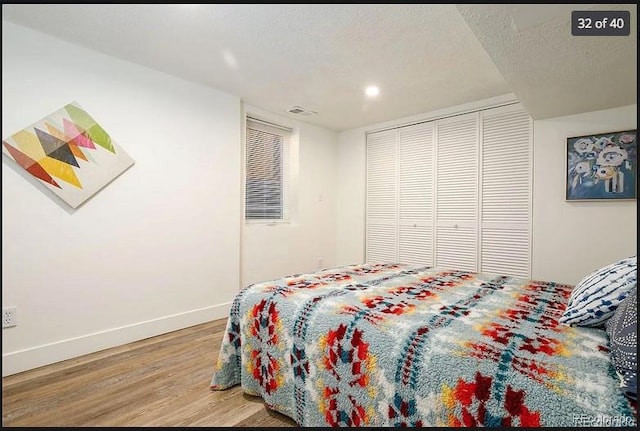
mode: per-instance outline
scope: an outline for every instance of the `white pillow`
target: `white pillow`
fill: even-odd
[[[560,319],[559,322],[571,325],[586,326],[599,326],[612,316],[616,308],[637,285],[637,256],[633,256],[606,266],[590,274],[578,283],[571,292],[567,307]]]

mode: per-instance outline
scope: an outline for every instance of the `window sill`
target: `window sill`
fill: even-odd
[[[245,220],[245,225],[261,225],[272,226],[287,225],[291,224],[291,220]]]

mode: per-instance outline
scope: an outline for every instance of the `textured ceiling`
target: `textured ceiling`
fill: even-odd
[[[637,103],[637,8],[636,4],[544,5],[496,5],[468,4],[456,6],[461,14],[495,64],[513,92],[522,103],[533,118],[540,119],[604,109]],[[631,10],[631,25],[630,36],[571,36],[571,10]]]
[[[41,31],[76,44],[237,95],[248,104],[282,114],[296,104],[319,114],[300,119],[339,131],[515,92],[534,117],[542,118],[636,103],[636,37],[573,38],[567,23],[574,5],[519,5],[389,5],[329,4],[307,5],[208,4],[194,5],[164,4],[2,4],[3,19]],[[374,101],[365,97],[362,89],[371,83],[380,86],[380,94]],[[635,4],[632,13],[635,33]]]

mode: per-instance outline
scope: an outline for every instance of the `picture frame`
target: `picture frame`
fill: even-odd
[[[566,158],[565,187],[565,201],[614,201],[635,200],[637,196],[636,184],[637,180],[637,129],[568,137],[566,141],[565,154]]]
[[[3,139],[2,151],[4,155],[26,171],[26,175],[74,209],[78,207],[111,182],[134,164],[134,160],[112,138],[93,117],[76,102],[72,102],[9,137]]]

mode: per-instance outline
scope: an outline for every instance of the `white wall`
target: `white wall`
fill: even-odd
[[[637,129],[637,104],[618,108],[536,121],[534,123],[533,250],[532,278],[575,284],[590,272],[610,263],[637,253],[637,201],[619,201],[565,202],[565,149],[567,137],[633,129]]]
[[[637,201],[615,202],[565,202],[564,197],[564,147],[567,137],[594,133],[632,129],[636,128],[637,105],[619,108],[545,120],[534,121],[534,143],[532,259],[532,278],[574,284],[590,272],[616,260],[635,254],[637,249],[636,235]],[[340,184],[338,191],[337,230],[337,265],[363,262],[365,257],[366,132],[469,111],[509,100],[513,95],[506,95],[501,97],[486,100],[342,132],[338,136],[338,160]],[[605,229],[602,221],[606,221],[606,233],[589,235],[601,226]]]
[[[346,265],[362,263],[365,259],[365,235],[366,181],[366,140],[364,127],[338,133],[338,150],[337,175],[339,182],[337,202],[337,265]]]
[[[262,110],[252,106],[245,106],[246,112],[255,117],[288,127],[293,129],[292,146],[294,147],[293,168],[295,174],[293,180],[294,196],[291,221],[287,223],[266,224],[253,222],[244,224],[242,238],[242,284],[246,285],[257,282],[274,279],[293,274],[315,271],[320,267],[325,268],[336,266],[336,189],[341,186],[336,168],[337,158],[337,133],[293,119]]]
[[[74,100],[87,110],[135,161],[135,165],[75,211],[23,178],[7,157],[3,157],[2,172],[2,298],[3,306],[17,306],[17,327],[2,329],[3,371],[4,375],[226,316],[229,305],[239,288],[241,184],[241,108],[239,98],[69,44],[3,20],[2,27],[2,124],[4,137],[10,135]]]

